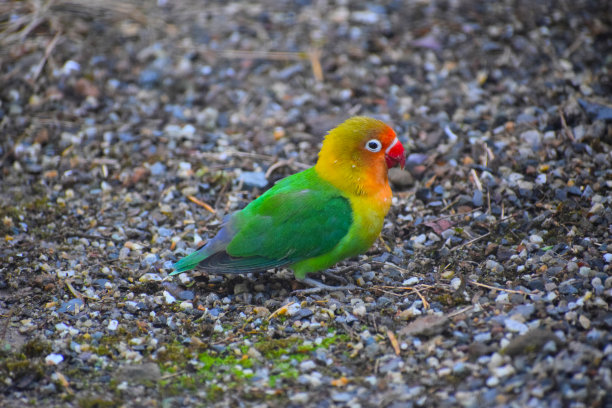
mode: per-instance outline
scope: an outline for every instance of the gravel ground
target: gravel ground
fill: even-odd
[[[32,0],[0,3],[0,406],[134,407],[220,406],[407,407],[417,406],[612,407],[612,371],[612,7],[607,1],[388,1],[381,4],[366,1],[170,2]],[[337,265],[337,272],[359,286],[359,290],[296,296],[290,292],[301,287],[286,270],[240,276],[214,276],[201,272],[168,278],[172,263],[215,234],[224,215],[239,209],[279,179],[313,165],[324,132],[354,114],[371,115],[391,123],[409,151],[408,170],[391,173],[395,197],[380,240],[368,253]]]

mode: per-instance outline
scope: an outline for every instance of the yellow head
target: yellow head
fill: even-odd
[[[398,164],[403,168],[405,163],[404,148],[398,140],[394,131],[382,121],[367,117],[354,117],[347,120],[329,132],[323,143],[315,169],[320,176],[330,182],[343,191],[349,191],[358,195],[366,195],[377,194],[381,187],[388,188],[388,182],[387,175],[388,169]]]

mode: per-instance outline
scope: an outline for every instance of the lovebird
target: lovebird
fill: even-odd
[[[202,247],[174,264],[174,271],[169,275],[176,275],[198,267],[210,273],[221,274],[240,274],[284,267],[292,269],[297,280],[323,290],[350,289],[355,286],[330,286],[305,276],[310,273],[324,270],[342,260],[365,252],[378,237],[391,204],[392,194],[387,175],[388,169],[399,164],[403,170],[405,163],[404,149],[391,127],[379,120],[363,116],[350,118],[329,132],[324,140],[315,166],[281,180],[243,209],[226,217],[219,232]]]

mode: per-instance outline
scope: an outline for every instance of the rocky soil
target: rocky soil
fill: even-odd
[[[337,1],[309,0],[252,2],[28,0],[0,4],[0,405],[8,407],[181,407],[185,406],[394,407],[608,407],[612,406],[612,9],[607,1]],[[390,173],[395,198],[380,240],[365,254],[337,265],[336,272],[358,286],[358,290],[304,295],[291,293],[303,287],[285,270],[240,276],[215,276],[200,272],[168,278],[173,263],[215,234],[224,215],[245,206],[277,180],[313,165],[325,131],[356,113],[378,117],[393,126],[409,153],[407,170]]]

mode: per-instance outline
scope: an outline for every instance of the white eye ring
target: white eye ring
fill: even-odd
[[[372,152],[378,152],[380,151],[382,147],[382,143],[377,139],[371,139],[365,144],[366,149]]]

